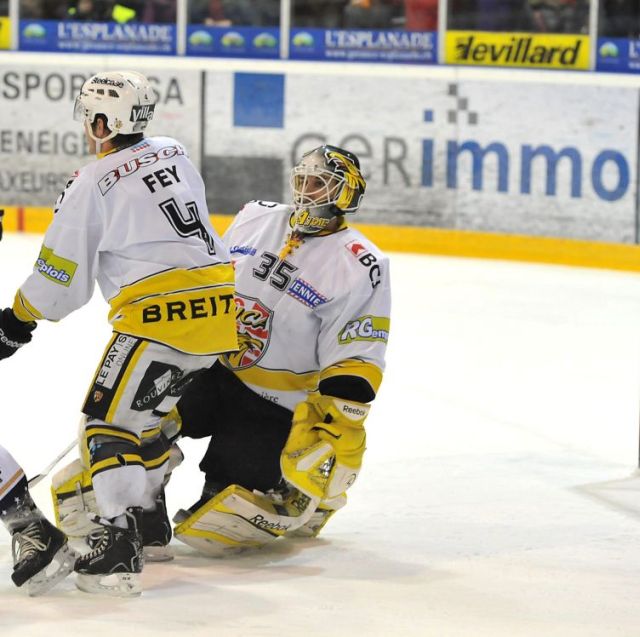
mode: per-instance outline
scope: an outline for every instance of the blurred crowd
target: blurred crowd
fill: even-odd
[[[575,34],[587,33],[589,25],[589,0],[450,0],[448,25],[452,29],[509,32],[568,33]]]
[[[79,20],[128,22],[132,21],[152,23],[170,23],[176,21],[176,0],[20,0],[20,7],[21,17],[26,19]]]
[[[588,32],[590,0],[448,0],[447,28],[451,29],[508,32],[528,32],[584,34]],[[392,29],[435,31],[438,25],[438,0],[292,0],[292,26],[305,28]],[[31,19],[76,20],[171,23],[176,21],[176,0],[20,0],[21,17]],[[191,23],[221,26],[278,26],[280,21],[280,0],[188,0],[188,18]],[[640,0],[599,0],[598,33],[608,37],[640,37]],[[8,0],[0,0],[0,15],[8,15]]]

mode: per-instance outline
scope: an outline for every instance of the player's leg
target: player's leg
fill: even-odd
[[[291,420],[290,411],[262,398],[248,388],[223,366],[217,364],[186,391],[177,408],[181,423],[181,435],[197,438],[213,436],[200,467],[205,474],[205,483],[201,498],[188,509],[179,511],[174,520],[178,524],[174,532],[178,539],[209,555],[222,555],[247,548],[259,547],[304,524],[312,514],[319,502],[281,484],[280,455],[289,433]]]
[[[0,518],[12,536],[12,548],[14,564],[12,579],[18,587],[26,583],[29,595],[40,595],[47,591],[72,571],[77,555],[69,548],[66,535],[54,527],[37,508],[30,495],[26,478],[21,468],[7,450],[0,446]]]
[[[89,536],[92,552],[78,560],[79,586],[91,592],[103,592],[115,595],[135,595],[141,592],[139,576],[143,564],[142,543],[143,510],[156,511],[164,477],[162,466],[167,464],[169,452],[153,459],[142,444],[144,435],[158,426],[162,416],[174,406],[192,375],[203,367],[211,364],[216,358],[189,356],[163,346],[116,333],[109,344],[86,400],[83,411],[88,417],[86,426],[87,456],[97,507],[101,515],[100,528]],[[148,467],[150,460],[158,463]]]

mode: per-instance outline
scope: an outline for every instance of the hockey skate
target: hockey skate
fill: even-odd
[[[131,507],[126,510],[127,528],[116,526],[98,518],[93,520],[101,526],[86,538],[91,551],[77,559],[75,569],[78,574],[76,584],[79,589],[91,593],[99,593],[121,597],[138,596],[142,592],[140,577],[144,561],[142,538],[138,530],[141,526],[142,511],[141,507]]]
[[[67,538],[63,532],[56,528],[44,518],[36,518],[28,522],[25,526],[16,528],[12,532],[12,550],[14,565],[11,577],[14,583],[19,587],[26,583],[28,594],[32,596],[42,595],[74,570],[74,565],[78,556],[68,545]]]
[[[142,538],[145,562],[163,562],[172,560],[174,556],[169,545],[172,537],[172,531],[171,524],[168,517],[164,492],[163,490],[156,499],[156,509],[149,511],[143,511],[142,516]]]

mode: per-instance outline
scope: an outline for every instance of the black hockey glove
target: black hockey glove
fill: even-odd
[[[35,322],[24,322],[19,320],[15,315],[11,308],[5,308],[0,314],[0,360],[7,358],[14,354],[17,350],[25,344],[31,341],[33,331],[37,325]]]

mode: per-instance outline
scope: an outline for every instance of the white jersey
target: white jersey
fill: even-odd
[[[121,150],[106,154],[75,173],[56,202],[54,219],[47,231],[33,272],[21,287],[13,309],[21,320],[59,320],[91,299],[96,281],[111,307],[109,318],[116,331],[161,343],[190,354],[206,355],[234,349],[236,344],[233,327],[233,274],[228,251],[210,224],[202,178],[188,158],[184,148],[174,138],[153,137]]]
[[[292,206],[253,200],[245,206],[223,237],[230,250],[236,273],[236,321],[240,351],[225,356],[226,363],[245,384],[265,398],[290,409],[305,398],[308,392],[316,390],[320,381],[337,375],[353,375],[367,380],[375,393],[381,383],[389,327],[390,305],[389,261],[376,246],[355,229],[347,227],[329,235],[308,237],[287,255],[282,252],[291,231]]]

